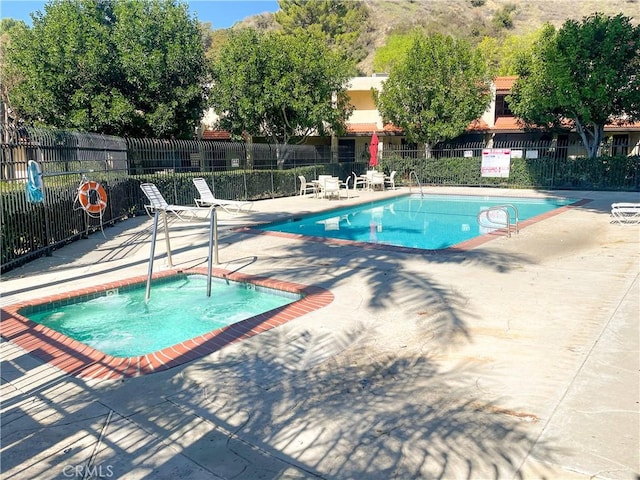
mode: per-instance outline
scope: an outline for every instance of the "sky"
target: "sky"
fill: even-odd
[[[249,16],[266,12],[274,12],[278,10],[278,2],[274,0],[195,0],[189,1],[181,0],[181,3],[188,3],[190,13],[196,16],[200,22],[210,22],[213,29],[226,28]],[[17,20],[22,20],[31,25],[30,13],[38,10],[44,13],[45,1],[33,0],[0,0],[0,18],[13,18]]]

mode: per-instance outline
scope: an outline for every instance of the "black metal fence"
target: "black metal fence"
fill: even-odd
[[[73,133],[35,129],[24,129],[16,142],[2,145],[2,155],[0,163],[0,190],[2,222],[2,267],[3,271],[14,263],[48,252],[49,248],[72,240],[126,215],[132,209],[129,200],[132,188],[128,174],[126,141],[121,138],[102,135]],[[99,182],[110,191],[110,201],[100,217],[87,216],[76,198],[78,186],[85,177]],[[27,167],[30,160],[36,161],[43,173],[44,192],[44,203],[29,203],[25,191],[27,180]]]
[[[592,190],[615,190],[640,191],[640,156],[610,155],[620,151],[621,145],[603,144],[600,149],[601,156],[594,158],[586,158],[583,144],[578,141],[539,141],[499,141],[492,144],[491,148],[509,150],[511,159],[509,178],[481,177],[482,152],[488,148],[484,142],[470,142],[463,144],[440,144],[428,153],[425,149],[405,148],[390,148],[386,146],[381,155],[381,168],[388,172],[396,170],[399,181],[408,182],[413,171],[424,185],[483,186],[518,188],[573,189]],[[624,151],[631,150],[637,146],[625,146]]]
[[[61,245],[73,241],[110,224],[144,212],[145,199],[139,186],[143,182],[155,182],[169,202],[177,204],[194,204],[195,191],[191,179],[196,176],[204,176],[219,198],[254,200],[295,195],[299,187],[298,174],[315,179],[318,174],[327,173],[344,177],[357,167],[344,163],[332,163],[330,149],[322,146],[288,146],[280,153],[280,162],[275,148],[266,144],[150,139],[121,138],[97,134],[25,128],[12,141],[1,145],[0,174],[0,191],[2,231],[1,254],[1,271],[7,271],[33,258],[47,254]],[[105,210],[99,215],[89,215],[81,207],[78,189],[87,180],[98,182],[104,189],[108,199]],[[28,181],[28,164],[33,159],[42,170],[44,202],[30,203],[25,192]],[[363,173],[365,166],[360,165],[357,173]]]
[[[254,200],[295,195],[300,187],[298,175],[311,179],[321,174],[332,174],[345,179],[353,172],[360,174],[369,168],[364,156],[359,162],[348,161],[326,146],[290,146],[279,152],[268,144],[123,138],[94,134],[25,128],[13,142],[2,144],[0,164],[0,192],[2,229],[1,268],[3,272],[108,225],[131,216],[143,213],[145,200],[139,186],[143,182],[155,182],[170,204],[193,204],[195,192],[191,179],[197,176],[204,176],[219,198]],[[629,190],[640,191],[638,157],[603,157],[596,159],[577,157],[572,153],[578,146],[539,142],[535,144],[494,145],[512,149],[511,174],[508,178],[484,178],[479,175],[483,145],[476,143],[457,145],[440,145],[428,155],[422,150],[385,148],[381,150],[379,167],[387,172],[397,170],[396,184],[409,183],[411,171],[425,184],[450,185]],[[97,181],[104,187],[108,201],[102,214],[90,216],[80,207],[78,189],[84,180]],[[30,203],[25,193],[28,177],[27,170],[30,159],[42,168],[44,199],[43,203]]]
[[[133,174],[146,173],[151,170],[170,172],[209,172],[243,170],[265,170],[278,168],[278,156],[280,160],[280,166],[290,168],[331,162],[332,154],[329,146],[286,145],[278,152],[273,145],[261,143],[250,143],[186,140],[126,139],[130,172]]]
[[[542,141],[541,139],[527,140],[497,139],[493,141],[444,142],[437,144],[430,154],[415,146],[401,145],[386,145],[381,153],[382,159],[397,156],[405,158],[425,158],[429,155],[433,158],[466,158],[481,157],[483,150],[488,148],[511,149],[512,158],[559,160],[574,160],[587,156],[584,144],[579,139],[555,138]],[[601,144],[598,152],[598,156],[627,156],[630,152],[638,151],[639,145],[633,143],[629,136],[624,135],[624,142],[612,137],[607,137],[606,141]]]

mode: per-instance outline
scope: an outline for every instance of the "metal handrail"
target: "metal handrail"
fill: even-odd
[[[166,244],[167,256],[169,267],[173,268],[172,258],[169,237],[169,231],[166,211],[161,211],[155,208],[152,232],[150,254],[148,268],[145,296],[145,302],[149,302],[153,270],[154,258],[159,216],[162,212],[164,223],[164,229]],[[209,242],[207,268],[207,278],[206,293],[207,297],[211,297],[212,263],[219,264],[218,239],[218,231],[217,212],[215,207],[211,207],[209,217]]]
[[[515,222],[515,233],[519,233],[519,214],[518,210],[516,206],[511,204],[503,204],[502,207],[506,208],[508,213],[508,209],[513,209]]]
[[[490,228],[496,225],[503,225],[501,222],[489,219],[489,212],[494,211],[500,211],[504,213],[506,219],[505,224],[507,237],[511,237],[511,230],[512,232],[510,209],[512,209],[514,213],[514,220],[515,218],[514,229],[515,233],[519,233],[519,216],[517,208],[511,204],[504,204],[486,208],[480,211],[477,216],[478,225]],[[484,214],[488,223],[493,225],[483,224],[482,220]]]
[[[424,196],[421,183],[418,177],[416,172],[412,170],[409,175],[409,189],[411,193],[411,175],[413,174],[419,187],[421,196]]]

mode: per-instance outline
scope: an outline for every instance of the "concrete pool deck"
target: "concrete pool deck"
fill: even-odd
[[[417,254],[243,233],[237,227],[388,196],[395,192],[359,192],[356,198],[327,201],[310,196],[257,201],[251,214],[234,217],[220,213],[220,269],[321,287],[335,295],[331,304],[266,332],[170,370],[134,378],[83,380],[62,371],[2,338],[2,425],[1,470],[3,479],[116,478],[134,479],[287,478],[383,479],[396,478],[592,478],[635,479],[639,473],[640,226],[610,224],[610,203],[639,200],[638,193],[554,191],[553,194],[593,200],[528,226],[510,238],[499,237],[469,249],[450,253]],[[151,224],[147,217],[136,217],[105,229],[106,240],[99,232],[2,275],[1,306],[139,276],[147,273]],[[174,267],[183,269],[207,266],[208,225],[174,222],[170,225]],[[543,192],[429,187],[428,192],[537,196]],[[162,232],[156,250],[156,270],[166,269]]]

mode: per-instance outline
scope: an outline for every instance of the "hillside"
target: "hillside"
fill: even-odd
[[[513,22],[512,28],[501,33],[521,34],[539,28],[543,23],[548,22],[559,27],[568,19],[579,20],[593,12],[602,12],[609,15],[621,13],[633,18],[635,25],[640,21],[640,0],[483,0],[475,0],[474,4],[483,4],[474,8],[471,0],[363,0],[370,8],[372,30],[368,56],[359,66],[365,73],[372,73],[372,62],[375,49],[383,45],[389,33],[407,31],[414,27],[421,26],[430,31],[445,33],[454,33],[472,38],[480,38],[484,35],[499,35],[493,24],[493,18],[506,7],[511,5],[515,7],[510,16]],[[263,14],[249,18],[237,25],[266,29],[274,27],[273,14]]]

